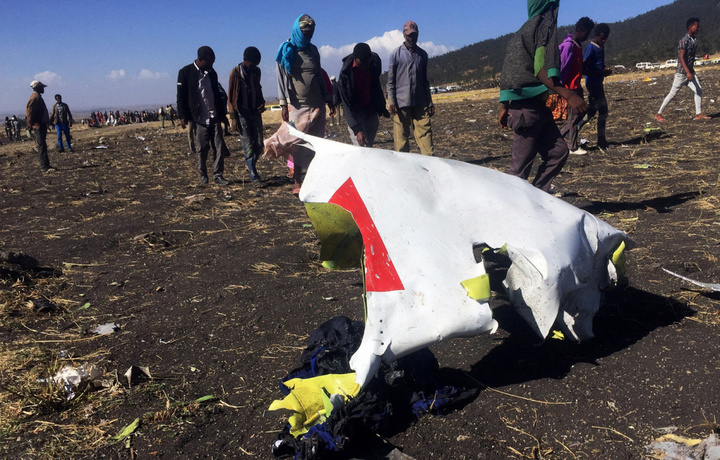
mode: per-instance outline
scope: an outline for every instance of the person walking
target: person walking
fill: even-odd
[[[409,142],[410,130],[413,129],[415,140],[422,154],[431,156],[434,152],[431,123],[430,118],[435,114],[435,108],[432,101],[427,73],[428,56],[426,51],[417,45],[419,30],[417,24],[412,21],[407,21],[403,27],[404,43],[390,55],[387,82],[387,94],[390,111],[393,115],[394,131],[394,146],[396,151],[409,152]]]
[[[612,74],[612,70],[605,64],[604,46],[609,36],[610,30],[608,25],[604,23],[595,25],[593,38],[587,46],[583,55],[583,72],[586,76],[585,86],[588,92],[588,103],[589,109],[577,126],[578,131],[597,114],[597,145],[599,149],[606,150],[609,145],[606,136],[606,126],[609,110],[604,88],[604,78]]]
[[[208,183],[208,179],[206,163],[209,151],[213,151],[213,174],[215,183],[222,186],[227,186],[230,182],[223,177],[224,167],[224,158],[219,148],[222,144],[222,134],[220,124],[226,116],[226,106],[222,104],[217,74],[212,67],[215,61],[214,51],[208,46],[201,46],[197,52],[197,60],[179,70],[177,82],[177,96],[178,116],[183,130],[190,121],[195,124],[196,132],[195,139],[198,155],[198,168],[200,175],[200,181],[203,185]]]
[[[50,122],[55,125],[58,145],[58,152],[64,152],[63,143],[63,134],[64,134],[68,152],[74,152],[71,145],[70,127],[73,125],[74,121],[68,105],[62,101],[62,96],[56,93],[55,98],[56,102],[53,107],[50,117]]]
[[[560,83],[560,61],[557,40],[557,18],[560,0],[528,0],[528,20],[511,39],[506,52],[500,79],[500,108],[499,125],[514,130],[511,164],[508,174],[528,180],[535,157],[540,154],[542,160],[532,184],[543,191],[549,192],[553,180],[561,170],[568,157],[569,150],[553,118],[552,113],[545,103],[549,89],[566,99],[570,108],[578,114],[584,114],[588,107],[584,100]]]
[[[386,102],[379,79],[382,69],[381,59],[376,53],[372,52],[370,46],[365,43],[359,43],[354,46],[353,53],[344,58],[339,80],[338,89],[347,122],[351,140],[354,145],[372,147],[379,125],[379,114],[389,119],[390,115],[386,107]]]
[[[240,132],[246,166],[250,174],[251,182],[261,181],[256,168],[256,163],[263,150],[262,143],[263,133],[262,114],[265,110],[265,103],[261,83],[261,71],[259,66],[261,59],[261,52],[255,47],[251,46],[245,49],[243,55],[243,61],[231,70],[228,85],[228,108],[231,130]]]
[[[33,90],[26,107],[26,114],[27,128],[31,131],[34,138],[41,169],[44,173],[57,169],[50,165],[46,141],[47,132],[50,120],[47,107],[42,97],[46,85],[36,79],[29,84]]]
[[[687,20],[686,24],[687,32],[685,36],[680,39],[678,47],[678,62],[674,79],[671,89],[662,103],[658,112],[654,118],[661,123],[666,121],[663,113],[666,107],[679,91],[682,86],[687,86],[693,91],[696,115],[693,119],[697,121],[710,119],[710,117],[702,113],[702,89],[694,69],[694,64],[697,47],[697,41],[696,36],[700,28],[700,19],[693,17]]]
[[[589,36],[595,25],[595,24],[589,17],[583,17],[575,24],[575,31],[568,34],[564,41],[559,45],[560,55],[560,82],[567,88],[577,94],[580,98],[584,98],[581,81],[583,72],[583,51],[581,45]],[[567,121],[560,132],[568,142],[570,150],[570,154],[579,155],[584,155],[588,152],[578,145],[578,130],[577,126],[582,119],[581,115],[570,109]]]
[[[325,104],[329,109],[331,117],[335,111],[331,95],[323,79],[319,52],[316,46],[311,43],[316,24],[313,18],[305,13],[295,20],[291,33],[291,38],[281,45],[276,56],[276,64],[279,102],[282,120],[285,122],[275,134],[265,141],[266,155],[270,158],[293,156],[293,194],[298,195],[302,184],[303,172],[309,165],[315,153],[305,147],[298,145],[299,140],[287,134],[287,123],[292,123],[296,129],[313,136],[324,137],[326,117]]]

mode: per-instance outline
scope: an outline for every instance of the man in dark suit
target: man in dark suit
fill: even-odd
[[[220,93],[217,74],[212,66],[215,60],[214,51],[208,46],[203,46],[198,49],[197,58],[194,62],[182,68],[178,73],[177,88],[177,99],[178,115],[183,130],[189,122],[194,123],[196,127],[195,137],[199,163],[198,167],[201,183],[207,184],[208,180],[206,164],[208,153],[211,148],[213,152],[213,174],[215,183],[222,186],[228,185],[229,181],[223,177],[224,167],[224,159],[220,150],[222,143],[222,130],[220,126],[221,122],[227,123],[227,110]]]

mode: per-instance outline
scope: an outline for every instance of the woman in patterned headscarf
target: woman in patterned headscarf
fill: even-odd
[[[335,111],[332,101],[332,96],[323,81],[319,52],[316,46],[310,42],[315,31],[315,20],[305,13],[296,19],[291,34],[291,38],[281,45],[276,57],[279,105],[281,105],[283,125],[273,136],[265,141],[266,151],[264,157],[269,158],[292,156],[294,165],[293,178],[293,194],[299,194],[303,171],[308,167],[313,157],[313,152],[307,148],[297,145],[299,139],[289,135],[285,123],[291,123],[300,131],[323,138],[325,131],[325,104],[329,106],[331,117]]]

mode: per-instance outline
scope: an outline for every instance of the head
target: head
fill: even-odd
[[[56,94],[54,97],[55,99],[58,103],[62,102],[62,96],[60,94]]]
[[[198,49],[197,54],[197,60],[195,61],[197,65],[200,70],[207,71],[211,70],[213,65],[215,61],[215,56],[214,52],[211,47],[207,46],[203,46]]]
[[[354,46],[353,52],[353,57],[355,65],[361,69],[366,70],[370,68],[372,53],[370,47],[365,43],[359,43]]]
[[[33,80],[30,85],[32,89],[36,92],[40,94],[44,94],[44,88],[48,85],[46,85],[41,82],[37,80]]]
[[[592,41],[601,46],[603,46],[607,40],[609,36],[610,31],[609,26],[605,23],[601,23],[596,25],[594,31],[595,35]]]
[[[298,24],[302,33],[308,40],[313,38],[315,27],[315,22],[313,18],[306,14],[303,14],[298,20]]]
[[[247,68],[255,69],[261,62],[261,54],[259,50],[255,47],[251,46],[252,47],[248,47],[244,50],[243,57],[243,65]]]
[[[575,26],[575,30],[574,37],[577,41],[582,42],[586,40],[589,36],[595,25],[594,21],[587,17],[583,17],[578,20]]]
[[[419,32],[418,27],[416,23],[412,21],[409,21],[404,24],[403,29],[403,35],[405,39],[405,44],[410,48],[414,48],[417,43]]]
[[[698,33],[700,26],[700,22],[699,18],[698,18],[692,17],[694,18],[689,18],[686,23],[686,25],[687,31],[690,36],[694,36]]]

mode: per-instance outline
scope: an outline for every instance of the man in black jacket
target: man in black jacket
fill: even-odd
[[[227,124],[226,107],[222,100],[222,96],[219,89],[217,74],[212,67],[215,57],[213,50],[208,46],[203,46],[198,49],[197,58],[194,62],[182,68],[178,73],[177,88],[177,99],[178,115],[183,130],[189,122],[194,123],[196,127],[196,145],[198,153],[201,183],[207,184],[208,180],[206,164],[208,153],[211,147],[213,152],[213,168],[214,182],[219,185],[226,186],[230,182],[223,177],[224,167],[224,160],[220,149],[222,145],[222,130],[220,125],[224,120]]]
[[[380,57],[372,51],[367,43],[358,43],[354,48],[353,53],[344,58],[339,80],[339,92],[353,145],[372,147],[379,125],[379,114],[389,119],[390,115],[386,107],[386,100],[379,79],[382,67]]]

